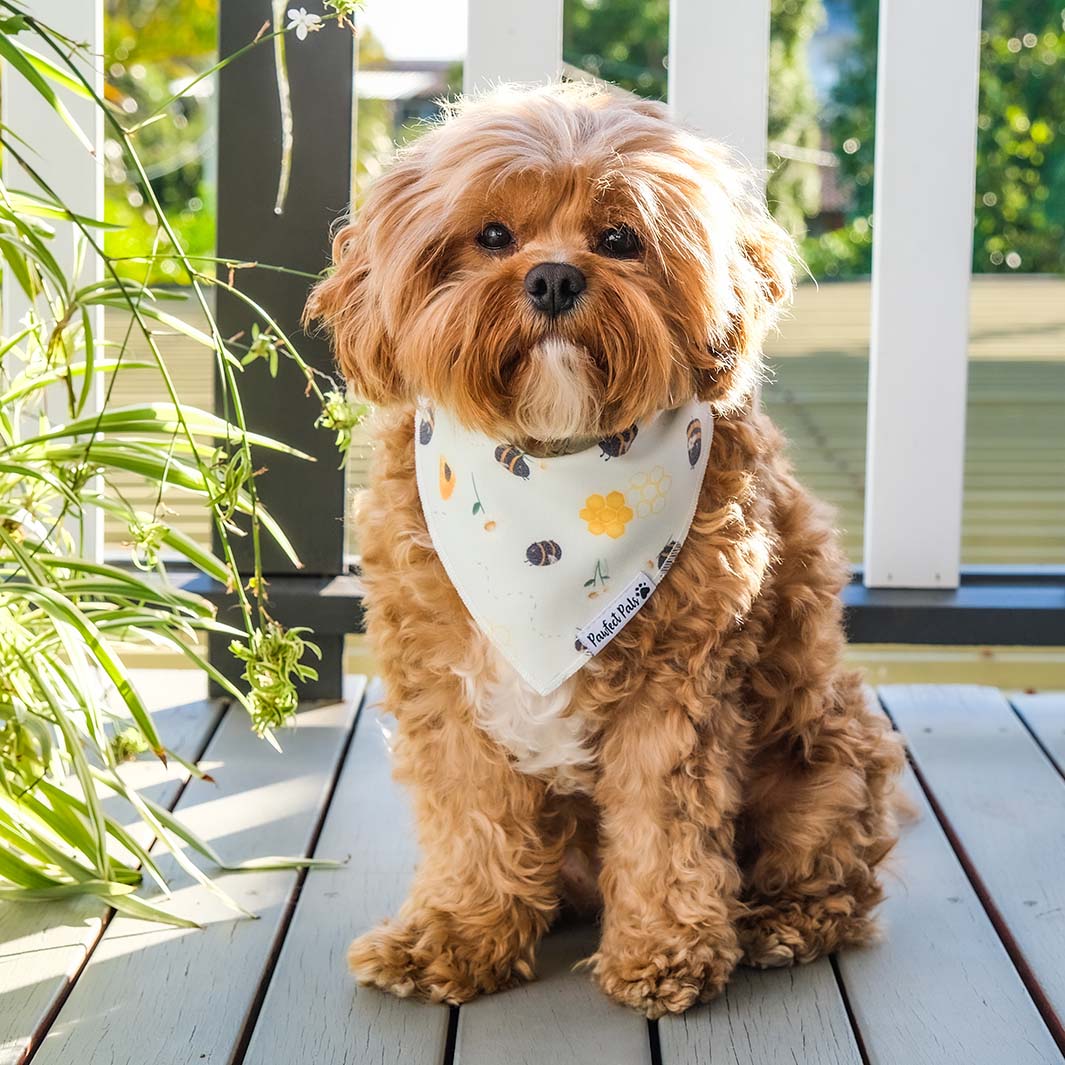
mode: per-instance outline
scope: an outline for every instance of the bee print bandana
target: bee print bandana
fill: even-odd
[[[466,430],[441,410],[420,409],[415,416],[416,475],[421,502],[431,539],[449,577],[477,625],[528,684],[541,695],[550,693],[600,651],[650,597],[681,549],[693,519],[710,448],[714,421],[706,405],[694,400],[576,453],[540,459],[508,443]]]

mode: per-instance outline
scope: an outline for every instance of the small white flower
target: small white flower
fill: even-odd
[[[297,38],[301,41],[305,40],[310,32],[315,32],[321,29],[322,20],[319,15],[307,12],[305,8],[291,9],[287,13],[290,21],[286,28],[290,30],[295,29]]]

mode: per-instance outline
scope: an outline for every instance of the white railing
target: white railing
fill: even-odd
[[[669,22],[668,100],[676,119],[730,145],[759,172],[765,168],[768,112],[768,69],[770,18],[770,0],[711,2],[704,0],[671,0]]]
[[[864,539],[865,582],[869,586],[957,587],[959,581],[966,398],[969,294],[972,247],[981,0],[881,0],[880,10],[874,191],[872,302]]]
[[[959,584],[968,327],[968,297],[972,235],[980,0],[880,0],[872,317],[869,388],[864,570],[866,585],[949,588]],[[732,146],[757,169],[765,167],[770,0],[671,0],[668,96],[677,119]],[[499,80],[538,81],[553,77],[561,67],[562,0],[470,0],[465,84],[468,89]]]
[[[0,94],[3,124],[26,144],[25,162],[39,172],[73,211],[91,218],[104,217],[103,115],[91,102],[64,91],[63,100],[75,121],[96,147],[95,158],[74,137],[58,115],[24,78],[5,69]],[[102,96],[103,90],[103,0],[33,0],[32,14],[78,43],[84,42],[93,60],[82,64],[82,72]],[[29,306],[10,270],[3,271],[1,336],[12,337]],[[103,509],[87,508],[80,528],[85,557],[103,559]],[[75,264],[75,225],[49,221],[56,232],[50,248],[59,265],[70,272]],[[6,152],[2,160],[3,178],[7,188],[34,193],[40,191],[32,180]],[[97,256],[86,254],[79,279],[83,285],[102,278],[102,266]],[[102,306],[92,311],[94,333],[98,343],[104,338]],[[94,399],[90,399],[90,409],[97,409],[102,395],[100,375],[96,378]],[[55,395],[58,418],[65,403],[65,390],[57,386]]]
[[[874,250],[865,523],[865,582],[872,586],[955,587],[959,579],[969,277],[971,253],[980,0],[881,0],[874,222]],[[731,145],[758,170],[765,167],[770,0],[671,0],[668,87],[671,106],[680,120]],[[470,0],[465,85],[469,90],[499,81],[536,82],[556,76],[562,67],[562,0]],[[18,79],[10,78],[3,88],[3,118],[14,131],[30,140],[50,180],[73,207],[95,218],[102,214],[102,166],[80,148],[56,116]],[[102,0],[35,0],[34,13],[101,54]],[[7,279],[3,297],[5,334],[26,309]],[[102,146],[100,120],[83,101],[71,100],[70,107]],[[73,255],[73,234],[67,230],[58,237],[61,260]],[[27,186],[9,159],[3,167],[8,184]],[[102,63],[89,74],[102,83]],[[102,546],[102,529],[92,542]]]

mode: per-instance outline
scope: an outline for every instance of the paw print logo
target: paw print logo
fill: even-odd
[[[587,523],[589,532],[593,535],[605,534],[614,539],[620,538],[624,534],[626,524],[634,517],[634,512],[626,503],[624,495],[618,491],[613,491],[605,496],[596,493],[587,497],[584,508],[579,512],[579,517]]]
[[[628,502],[640,518],[658,513],[662,510],[671,487],[672,477],[660,466],[655,466],[651,471],[637,475],[630,482],[630,489],[628,493]]]

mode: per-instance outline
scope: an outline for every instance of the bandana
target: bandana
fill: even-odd
[[[576,453],[542,458],[460,426],[443,410],[420,409],[415,416],[416,474],[421,503],[431,539],[449,577],[476,624],[527,683],[540,694],[549,694],[597,654],[645,604],[679,553],[694,516],[712,439],[713,421],[707,406],[694,400],[680,409],[667,411]]]

